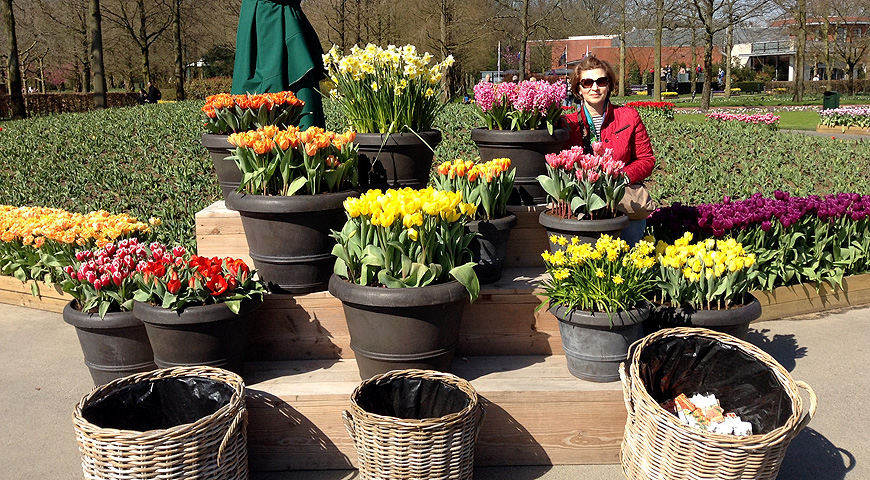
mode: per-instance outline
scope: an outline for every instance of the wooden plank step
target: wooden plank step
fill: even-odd
[[[546,310],[535,311],[543,298],[538,296],[535,283],[542,278],[538,269],[507,269],[501,282],[484,287],[478,300],[464,308],[457,353],[461,355],[540,355],[563,354],[558,329],[558,321]],[[350,339],[341,302],[325,291],[304,295],[269,295],[265,304],[254,313],[253,344],[250,359],[256,361],[279,361],[338,358],[353,358],[353,352],[350,348]]]
[[[486,415],[476,447],[475,460],[477,465],[616,464],[626,416],[620,382],[599,384],[576,379],[568,372],[564,356],[502,356],[498,357],[458,357],[454,363],[452,373],[469,380],[484,400]],[[352,390],[361,382],[353,359],[289,362],[250,362],[246,364],[247,404],[249,410],[248,445],[250,463],[252,471],[276,471],[314,469],[343,469],[356,467],[356,454],[351,440],[342,423],[341,412],[349,407]]]
[[[197,249],[198,255],[241,258],[252,266],[254,265],[250,258],[241,220],[238,212],[226,208],[223,200],[214,203],[195,214]],[[511,206],[507,208],[518,216],[517,224],[511,233],[506,260],[506,267],[538,267],[542,265],[540,254],[548,248],[548,244],[545,231],[538,221],[538,217],[545,205],[536,206]]]

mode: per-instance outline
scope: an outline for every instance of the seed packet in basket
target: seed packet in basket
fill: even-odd
[[[752,435],[752,424],[741,420],[739,416],[732,412],[725,413],[718,400],[714,394],[703,395],[697,394],[689,398],[684,394],[680,394],[675,398],[662,403],[663,409],[677,416],[685,425],[705,431],[722,434],[740,436]]]

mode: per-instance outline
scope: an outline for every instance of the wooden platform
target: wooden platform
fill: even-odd
[[[457,354],[482,356],[501,355],[538,355],[563,354],[557,320],[545,309],[534,311],[542,301],[534,284],[539,278],[536,269],[508,269],[502,282],[484,287],[477,301],[465,305]],[[341,358],[354,358],[341,302],[326,292],[295,296],[287,295],[269,295],[267,301],[255,314],[254,342],[257,347],[251,351],[251,360],[272,361]]]
[[[229,256],[242,259],[252,266],[241,220],[238,212],[226,208],[223,201],[217,201],[195,214],[197,250],[200,255],[211,256]],[[545,232],[538,222],[538,217],[544,206],[509,206],[509,210],[517,215],[517,225],[511,232],[506,262],[507,267],[537,267],[542,265],[540,254],[549,248]]]
[[[486,414],[475,451],[476,465],[616,464],[626,416],[620,382],[597,384],[576,379],[568,373],[564,356],[471,357],[455,359],[452,372],[470,381],[484,400]],[[342,469],[356,467],[356,455],[351,440],[342,423],[341,412],[349,407],[351,393],[360,381],[354,360],[313,361],[246,364],[247,404],[249,411],[248,446],[251,469],[255,471],[276,471],[306,469]]]
[[[59,286],[49,285],[42,282],[29,281],[25,283],[13,277],[0,275],[0,303],[10,304],[54,312],[61,313],[66,305],[71,301],[72,297],[61,290]],[[34,287],[37,293],[36,297],[33,294]]]

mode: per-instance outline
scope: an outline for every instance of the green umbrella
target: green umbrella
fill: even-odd
[[[301,129],[313,125],[325,127],[321,96],[316,90],[319,81],[326,77],[322,62],[323,52],[317,34],[300,7],[300,0],[242,0],[237,37],[232,90],[232,94],[257,93],[271,93],[289,90],[293,91],[297,97],[305,102],[304,112],[311,112],[300,120]]]

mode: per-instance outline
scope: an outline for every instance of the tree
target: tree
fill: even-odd
[[[496,0],[502,11],[496,18],[516,21],[519,25],[519,81],[525,80],[526,53],[529,40],[540,30],[547,30],[554,14],[561,11],[563,0]],[[533,1],[537,2],[532,5]]]
[[[147,8],[145,0],[118,0],[111,7],[107,6],[104,10],[106,19],[125,31],[138,47],[140,51],[143,82],[151,81],[150,48],[169,27],[172,23],[173,16],[161,2],[147,2]]]
[[[2,0],[0,3],[0,16],[2,16],[4,33],[7,45],[7,63],[8,83],[11,102],[11,119],[15,120],[27,118],[27,113],[22,91],[22,84],[21,73],[19,64],[17,40],[15,28],[12,0]]]
[[[695,12],[703,30],[704,46],[704,53],[703,68],[706,73],[700,108],[707,111],[710,106],[710,101],[712,92],[710,79],[713,67],[712,56],[714,44],[714,35],[731,25],[751,18],[764,12],[769,3],[769,0],[687,0],[689,5]],[[730,56],[730,52],[725,52],[726,57]]]
[[[90,0],[89,5],[90,20],[89,24],[91,36],[91,56],[93,69],[92,70],[94,90],[94,96],[95,108],[100,109],[105,109],[107,105],[106,93],[107,89],[104,71],[100,2],[99,0]]]
[[[173,0],[173,10],[172,21],[174,28],[173,42],[175,53],[175,68],[176,90],[176,100],[181,101],[185,99],[184,83],[186,70],[183,61],[183,50],[181,34],[181,8],[182,0]]]

